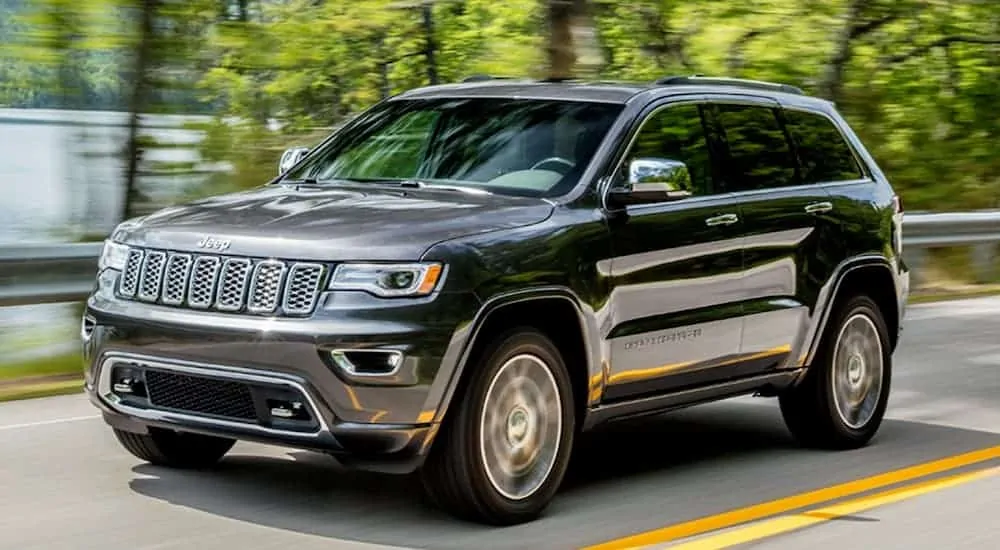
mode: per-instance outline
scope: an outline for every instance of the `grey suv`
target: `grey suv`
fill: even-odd
[[[865,446],[882,422],[890,387],[891,365],[908,292],[908,272],[901,259],[901,202],[865,147],[830,103],[785,85],[716,78],[676,77],[645,84],[486,80],[414,89],[373,106],[310,151],[290,150],[279,176],[258,188],[173,207],[121,224],[108,239],[83,322],[87,390],[125,449],[146,462],[173,467],[206,467],[221,459],[238,439],[327,452],[348,466],[400,473],[419,471],[431,500],[458,516],[494,524],[511,524],[537,518],[558,491],[578,435],[604,422],[747,394],[777,397],[789,430],[806,444],[838,449]]]

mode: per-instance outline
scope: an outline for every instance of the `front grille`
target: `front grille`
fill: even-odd
[[[199,414],[203,414],[248,421],[256,421],[257,416],[252,396],[249,387],[242,383],[154,370],[146,370],[145,375],[146,390],[151,404],[158,407]]]
[[[119,280],[118,295],[124,298],[177,307],[235,313],[301,316],[310,314],[316,305],[327,269],[321,264],[227,256],[201,255],[168,251],[132,248],[128,254],[124,270]]]

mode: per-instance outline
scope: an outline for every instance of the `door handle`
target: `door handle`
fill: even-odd
[[[711,226],[718,226],[731,225],[737,223],[739,219],[736,214],[725,214],[717,216],[708,218],[705,221],[706,225]]]
[[[823,213],[831,211],[833,209],[833,205],[829,202],[819,202],[815,203],[812,203],[806,206],[805,207],[805,211],[810,214],[815,213]]]

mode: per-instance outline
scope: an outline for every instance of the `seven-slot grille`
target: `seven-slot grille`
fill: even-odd
[[[322,264],[194,254],[167,251],[130,248],[125,267],[119,281],[118,292],[120,296],[146,302],[196,309],[263,314],[306,315],[312,312],[320,292],[325,270]]]

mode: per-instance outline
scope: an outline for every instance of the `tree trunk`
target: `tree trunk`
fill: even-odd
[[[430,85],[435,85],[439,83],[438,70],[436,59],[436,46],[432,5],[428,2],[422,6],[422,23],[425,39],[425,53],[427,76]]]
[[[126,165],[124,183],[124,197],[121,213],[122,220],[132,217],[134,201],[137,195],[137,177],[142,150],[139,139],[139,132],[141,128],[141,115],[146,105],[150,86],[150,71],[154,49],[154,20],[158,5],[158,0],[141,0],[140,6],[141,10],[140,17],[138,43],[133,69],[132,88],[129,101],[129,112],[128,135],[125,154]]]
[[[548,29],[548,41],[547,52],[548,68],[546,77],[550,79],[568,79],[574,77],[574,67],[576,60],[572,31],[574,11],[576,0],[547,0],[546,18]]]
[[[848,6],[844,22],[836,40],[833,54],[824,67],[822,76],[818,86],[819,95],[828,100],[836,102],[839,98],[842,91],[844,74],[852,53],[853,32],[859,19],[864,0],[851,0]]]

